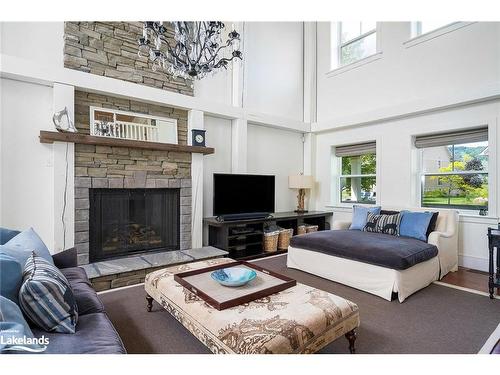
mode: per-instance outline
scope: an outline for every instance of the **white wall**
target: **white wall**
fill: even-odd
[[[51,87],[43,86],[5,79],[1,79],[1,120],[0,155],[1,169],[0,182],[2,186],[1,193],[1,200],[0,225],[10,228],[19,229],[26,229],[32,226],[52,252],[54,243],[54,206],[53,145],[39,143],[39,131],[51,129],[53,95]]]
[[[204,212],[204,217],[213,216],[213,173],[231,173],[231,121],[226,119],[219,118],[208,116],[204,116],[204,122],[206,133],[206,140],[207,146],[215,148],[215,153],[204,157],[204,179],[203,190]]]
[[[247,22],[245,26],[246,37],[245,42],[245,59],[244,63],[245,77],[244,83],[246,91],[245,107],[255,111],[298,120],[303,120],[303,22]]]
[[[375,140],[377,144],[377,203],[388,208],[392,207],[399,208],[419,206],[418,152],[411,142],[415,135],[483,125],[489,125],[490,163],[490,197],[489,218],[461,215],[459,252],[461,263],[471,267],[485,269],[488,252],[486,233],[488,226],[496,222],[500,208],[498,197],[498,188],[500,181],[497,147],[499,143],[498,121],[500,113],[500,101],[494,103],[472,106],[389,122],[384,122],[366,126],[334,130],[317,134],[316,140],[314,173],[318,182],[315,200],[317,209],[326,209],[334,207],[334,219],[350,216],[350,211],[340,206],[337,197],[337,183],[334,178],[336,161],[332,157],[332,146]]]
[[[369,114],[377,112],[377,116],[389,116],[399,112],[401,107],[413,108],[422,101],[430,105],[449,101],[456,97],[465,96],[487,92],[493,87],[500,91],[500,23],[475,23],[436,38],[408,48],[402,44],[410,38],[410,22],[385,22],[379,23],[378,35],[382,57],[377,60],[334,76],[326,75],[330,70],[330,23],[318,23],[317,41],[318,45],[317,68],[318,106],[318,121],[333,125],[352,122],[350,118],[359,118],[361,114],[367,113],[366,119],[370,120]]]
[[[460,215],[459,255],[461,264],[474,268],[485,269],[487,262],[487,227],[495,223],[500,212],[498,188],[500,175],[497,162],[499,102],[487,102],[475,105],[463,105],[489,96],[500,95],[500,23],[475,23],[407,48],[404,44],[410,37],[410,22],[383,22],[378,24],[378,34],[381,57],[356,68],[330,72],[330,23],[317,23],[317,84],[318,92],[317,123],[312,127],[317,132],[313,154],[315,173],[318,180],[315,199],[317,209],[338,205],[336,180],[331,177],[334,173],[331,149],[334,145],[377,140],[377,203],[387,207],[410,207],[419,205],[418,151],[412,146],[412,137],[415,135],[488,124],[490,133],[490,188],[489,218]],[[336,218],[350,217],[350,210],[343,207],[334,209]],[[440,107],[441,111],[428,111]]]
[[[275,185],[276,199],[275,201],[276,211],[293,211],[297,205],[297,191],[288,188],[288,175],[297,174],[301,172],[303,167],[303,151],[302,134],[298,133],[270,128],[257,125],[249,124],[247,140],[248,144],[248,151],[247,167],[248,173],[263,174],[271,174],[276,176]]]
[[[64,33],[64,26],[63,22],[0,22],[1,33],[0,52],[4,54],[35,60],[38,64],[47,65],[56,64],[63,67]]]

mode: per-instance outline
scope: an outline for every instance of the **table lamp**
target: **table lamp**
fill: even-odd
[[[305,189],[311,189],[313,186],[313,180],[312,176],[309,176],[301,174],[299,175],[293,175],[289,176],[289,188],[294,189],[299,189],[298,196],[297,195],[298,201],[298,205],[295,211],[297,213],[303,213],[308,212],[304,207]]]

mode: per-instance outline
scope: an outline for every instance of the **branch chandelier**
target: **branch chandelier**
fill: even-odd
[[[221,68],[227,69],[228,63],[235,59],[242,59],[242,54],[239,48],[240,35],[234,30],[229,33],[227,41],[223,42],[221,33],[224,28],[224,23],[216,21],[202,22],[171,22],[174,29],[174,38],[169,40],[167,36],[167,29],[162,22],[156,22],[146,21],[143,27],[143,35],[139,40],[139,56],[148,58],[152,63],[152,71],[162,70],[173,76],[191,80],[204,78],[209,73],[213,73]],[[227,47],[231,50],[231,58],[223,57]]]

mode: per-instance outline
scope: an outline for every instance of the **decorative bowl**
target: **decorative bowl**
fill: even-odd
[[[239,267],[230,267],[217,270],[211,273],[211,277],[222,285],[230,287],[235,287],[242,286],[246,284],[250,281],[254,279],[257,275],[255,271],[247,268]]]

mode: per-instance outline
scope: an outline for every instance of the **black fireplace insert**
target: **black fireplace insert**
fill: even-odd
[[[90,189],[90,208],[89,227],[90,231],[89,252],[90,262],[94,262],[112,258],[140,253],[171,250],[178,250],[180,241],[180,189]]]

